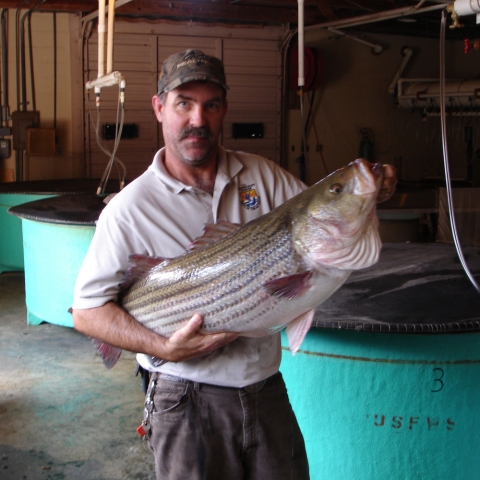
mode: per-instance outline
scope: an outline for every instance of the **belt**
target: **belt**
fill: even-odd
[[[165,380],[174,382],[185,383],[189,383],[194,384],[197,389],[201,389],[203,387],[217,388],[221,389],[238,390],[244,390],[250,393],[255,393],[261,390],[265,386],[271,383],[276,379],[280,377],[280,371],[271,376],[265,379],[243,387],[238,388],[236,387],[230,387],[204,383],[195,382],[184,378],[163,373],[159,372],[155,372],[152,377],[158,380]]]

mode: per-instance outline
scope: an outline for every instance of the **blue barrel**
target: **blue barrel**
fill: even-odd
[[[0,183],[0,274],[7,271],[22,271],[24,267],[24,257],[22,239],[22,225],[20,219],[6,213],[13,207],[43,199],[69,194],[87,194],[96,191],[99,183],[99,179],[60,179],[58,180],[40,180]],[[114,181],[108,181],[106,188],[106,192],[114,192],[118,187]]]
[[[27,316],[27,323],[33,325],[45,322],[64,326],[73,327],[72,315],[67,310],[72,306],[75,281],[95,230],[95,226],[76,226],[42,222],[32,220],[22,219],[23,229],[23,243],[25,259],[25,281]]]
[[[293,358],[287,350],[283,355],[281,367],[287,386],[291,402],[304,435],[311,472],[311,480],[435,480],[476,480],[480,478],[480,456],[477,451],[480,440],[480,417],[477,412],[480,395],[480,333],[429,335],[393,334],[315,329],[309,332],[299,352]]]
[[[313,480],[480,480],[480,418],[477,405],[480,394],[480,297],[467,279],[458,260],[453,246],[445,244],[386,244],[378,264],[370,269],[358,272],[317,310],[314,323],[295,357],[289,352],[287,338],[282,334],[283,353],[281,367],[292,405],[304,435]],[[473,273],[480,272],[479,248],[469,246],[464,252]]]
[[[95,223],[105,205],[102,197],[90,194],[67,194],[19,205],[10,209],[9,213],[20,218],[22,222],[27,316],[27,323],[32,325],[44,322],[65,326],[73,327],[72,317],[68,310],[72,306],[74,286],[78,273],[95,231]]]
[[[9,271],[22,271],[24,268],[24,261],[22,235],[22,225],[20,219],[7,213],[10,208],[14,206],[52,196],[47,194],[13,193],[4,193],[0,192],[0,274]]]

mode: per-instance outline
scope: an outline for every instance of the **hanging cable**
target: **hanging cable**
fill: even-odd
[[[301,156],[296,160],[299,164],[301,181],[306,182],[306,153],[307,147],[305,129],[306,131],[304,108],[304,87],[305,83],[304,68],[304,50],[305,52],[304,43],[304,0],[298,0],[298,92],[300,99],[301,127],[302,125],[302,141]]]
[[[56,12],[53,12],[53,72],[53,128],[56,129],[57,103],[57,31],[56,16]]]
[[[102,175],[97,191],[97,195],[103,195],[114,164],[120,169],[119,176],[120,190],[124,187],[126,175],[126,169],[125,165],[116,155],[120,142],[124,121],[125,108],[124,107],[124,102],[125,80],[122,80],[119,86],[119,93],[117,107],[117,114],[114,144],[113,148],[111,152],[104,146],[100,137],[100,120],[101,116],[100,109],[100,103],[99,99],[100,91],[96,92],[96,97],[97,119],[96,124],[92,124],[95,133],[97,144],[103,153],[104,153],[110,157],[106,167]],[[89,113],[90,118],[92,118],[90,111]]]
[[[330,173],[326,165],[325,159],[324,158],[319,140],[319,138],[316,127],[315,119],[313,113],[312,115],[313,103],[313,99],[314,95],[312,95],[310,99],[310,94],[308,94],[309,96],[309,105],[310,111],[309,115],[311,116],[312,120],[312,125],[314,132],[315,135],[317,148],[321,158],[324,169],[327,175]]]
[[[10,119],[9,103],[8,82],[8,67],[7,44],[7,17],[8,9],[2,9],[1,16],[1,44],[2,58],[1,62],[3,83],[3,96],[1,116],[1,127],[7,126]]]
[[[453,240],[461,263],[467,276],[479,294],[480,288],[467,265],[461,248],[456,227],[450,175],[449,166],[448,150],[446,128],[445,73],[445,42],[446,20],[445,10],[442,10],[441,26],[440,33],[440,107],[441,129],[442,144],[444,161],[446,188],[449,214]]]
[[[32,100],[32,110],[36,112],[36,98],[35,87],[34,72],[33,49],[32,39],[31,18],[31,11],[27,18],[28,22],[28,26],[27,30],[28,34],[29,58],[30,72],[31,96]]]

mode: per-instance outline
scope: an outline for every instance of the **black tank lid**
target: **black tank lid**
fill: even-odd
[[[24,219],[34,220],[42,222],[71,225],[94,225],[105,205],[104,198],[91,193],[89,194],[66,194],[25,203],[9,208],[8,213]]]

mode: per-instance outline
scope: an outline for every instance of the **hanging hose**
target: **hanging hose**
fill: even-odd
[[[32,105],[32,110],[36,112],[36,96],[35,87],[34,72],[33,49],[32,37],[31,22],[31,11],[27,17],[28,21],[28,38],[29,54],[30,76],[31,91]]]
[[[312,119],[312,126],[314,131],[316,142],[317,147],[326,175],[330,173],[326,165],[326,164],[322,151],[316,126],[315,119],[314,115],[312,114],[313,106],[313,101],[315,92],[315,90],[311,96],[310,97],[310,93],[308,93],[309,99],[309,117],[307,117]],[[307,121],[308,123],[308,118]]]
[[[19,75],[20,83],[20,103],[19,103],[21,111],[27,111],[27,103],[26,80],[25,51],[25,20],[27,16],[31,13],[29,9],[22,17],[20,24],[19,40],[20,42],[19,54],[20,62],[20,77]]]
[[[53,57],[54,55],[53,62],[53,128],[56,129],[57,111],[57,31],[56,16],[56,12],[53,12]]]
[[[301,120],[302,132],[302,141],[301,154],[299,158],[297,158],[297,163],[299,164],[300,176],[300,180],[305,183],[306,179],[306,150],[307,146],[306,139],[306,129],[304,109],[304,100],[303,89],[302,85],[299,89],[300,103]]]
[[[6,15],[7,9],[3,9],[1,15],[1,41],[2,57],[1,64],[2,68],[3,88],[3,96],[1,116],[1,126],[3,127],[7,125],[10,119],[10,115],[8,103],[9,99],[8,86],[8,69],[7,46],[7,19]]]
[[[442,144],[444,161],[446,188],[449,214],[453,240],[461,263],[467,276],[479,294],[480,288],[470,271],[466,263],[460,244],[456,227],[450,175],[449,166],[448,150],[446,129],[445,82],[445,42],[446,20],[445,10],[442,10],[441,26],[440,33],[440,106],[441,128]]]
[[[103,195],[110,176],[113,165],[116,164],[119,169],[120,184],[119,188],[122,189],[124,185],[126,176],[126,169],[125,165],[116,155],[120,142],[124,121],[125,108],[124,107],[124,94],[125,86],[123,80],[119,86],[119,94],[117,106],[117,113],[115,137],[114,145],[111,153],[103,144],[100,137],[100,103],[97,101],[97,120],[95,125],[92,124],[95,132],[97,144],[103,153],[109,156],[110,158],[102,176],[97,191],[97,195]]]

